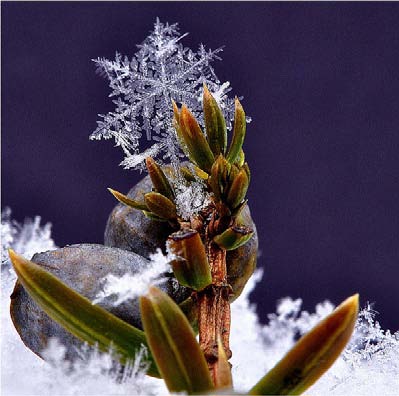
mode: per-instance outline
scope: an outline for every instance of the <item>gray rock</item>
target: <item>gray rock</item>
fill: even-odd
[[[116,247],[134,252],[144,257],[148,258],[150,254],[155,252],[157,248],[165,249],[165,243],[168,236],[174,231],[167,222],[160,222],[149,219],[140,211],[129,207],[119,202],[110,214],[106,225],[104,237],[104,242],[106,246]],[[151,191],[152,184],[149,176],[146,176],[129,191],[127,196],[140,202],[144,202],[144,194]]]
[[[90,300],[94,300],[101,288],[103,278],[110,274],[121,276],[126,273],[135,274],[150,264],[148,260],[137,254],[121,249],[91,244],[81,244],[68,246],[54,251],[35,254],[32,260],[56,276],[73,289],[86,297]],[[82,346],[82,342],[65,330],[58,324],[47,316],[41,308],[37,306],[19,282],[17,282],[11,297],[11,316],[15,326],[23,341],[31,350],[40,356],[41,351],[45,348],[50,337],[57,337],[67,348],[67,359],[73,359],[78,356],[77,350]],[[138,299],[128,301],[118,306],[113,306],[113,298],[111,296],[98,304],[121,319],[137,327],[142,328]],[[175,282],[170,278],[159,287],[179,303],[189,297],[182,290],[174,287]]]

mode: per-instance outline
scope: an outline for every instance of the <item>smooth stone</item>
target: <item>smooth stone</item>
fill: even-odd
[[[92,244],[78,244],[47,252],[35,254],[32,260],[60,279],[70,287],[92,301],[96,298],[102,287],[104,278],[109,274],[121,276],[127,273],[133,275],[150,265],[148,260],[137,254],[121,249]],[[13,322],[21,338],[28,348],[40,356],[41,352],[46,346],[50,337],[56,337],[67,349],[65,358],[72,360],[79,356],[78,351],[83,342],[69,333],[47,315],[32,299],[19,282],[17,282],[11,297],[11,306],[10,311]],[[112,305],[116,297],[110,296],[97,304],[129,324],[142,329],[138,299],[131,299],[118,306]],[[176,288],[176,281],[169,277],[167,281],[158,286],[179,303],[188,297],[183,288]]]

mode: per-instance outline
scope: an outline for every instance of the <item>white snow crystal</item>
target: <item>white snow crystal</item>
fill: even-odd
[[[179,182],[174,184],[174,188],[176,193],[176,201],[175,199],[178,214],[185,220],[189,220],[194,214],[200,212],[204,208],[210,203],[210,195],[206,191],[204,184],[201,180],[197,180],[187,184],[183,182]]]
[[[111,274],[107,275],[104,280],[103,290],[99,293],[93,303],[95,304],[110,296],[116,296],[116,299],[114,303],[115,306],[119,305],[128,300],[133,299],[146,293],[151,285],[158,285],[166,280],[163,274],[171,270],[169,263],[173,258],[171,254],[165,255],[162,252],[160,248],[154,253],[149,256],[150,262],[147,268],[135,275],[125,274],[121,277],[118,277]]]
[[[174,128],[172,126],[172,99],[178,103],[186,103],[201,124],[203,122],[202,111],[202,92],[204,82],[213,93],[227,119],[227,125],[230,129],[234,111],[234,101],[226,96],[231,89],[229,82],[220,83],[210,62],[220,59],[219,55],[223,48],[208,51],[202,43],[197,51],[184,47],[180,41],[188,34],[180,34],[177,24],[162,23],[158,18],[154,25],[154,29],[139,47],[131,59],[117,52],[114,62],[103,58],[95,59],[98,71],[109,80],[109,85],[112,91],[109,97],[114,97],[115,110],[100,116],[102,120],[98,121],[96,130],[91,134],[90,139],[114,139],[117,146],[121,147],[126,157],[121,164],[126,168],[143,169],[143,157],[140,153],[139,144],[143,131],[147,140],[156,143],[149,150],[151,155],[160,154],[163,159],[173,163],[178,162],[181,155]]]

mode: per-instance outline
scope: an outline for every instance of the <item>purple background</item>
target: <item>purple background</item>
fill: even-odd
[[[245,149],[253,175],[249,196],[250,205],[259,230],[261,254],[258,264],[266,269],[264,279],[254,295],[262,318],[274,311],[276,300],[287,295],[303,298],[305,307],[311,309],[315,303],[327,298],[336,303],[355,292],[360,292],[362,305],[367,301],[375,302],[383,327],[399,328],[399,62],[399,5],[394,3],[101,3],[2,3],[2,206],[10,205],[17,220],[40,213],[44,221],[52,221],[55,241],[59,245],[83,242],[101,242],[107,215],[116,203],[105,187],[126,191],[141,177],[138,173],[117,167],[123,155],[111,142],[89,142],[88,135],[96,127],[97,114],[113,110],[106,81],[97,75],[91,59],[99,56],[112,58],[116,50],[131,56],[151,29],[157,15],[162,21],[179,22],[181,31],[191,33],[182,43],[195,49],[201,41],[212,49],[224,45],[223,61],[214,65],[220,80],[230,80],[236,94],[244,96],[243,106],[254,121],[249,126]]]

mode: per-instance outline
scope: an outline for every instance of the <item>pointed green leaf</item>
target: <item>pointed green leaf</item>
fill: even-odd
[[[196,340],[195,335],[188,321],[183,313],[170,297],[155,287],[151,287],[148,294],[140,299],[143,326],[147,337],[149,346],[158,366],[164,380],[170,392],[205,393],[213,388],[212,382],[204,356]]]
[[[246,195],[249,185],[249,181],[248,176],[245,170],[241,169],[236,176],[232,182],[229,188],[226,200],[227,204],[229,205],[232,210],[239,206],[244,199]],[[233,165],[232,168],[233,170]]]
[[[231,168],[231,166],[224,157],[220,154],[216,159],[212,166],[210,176],[209,185],[217,200],[221,200],[225,194],[228,182],[228,178]]]
[[[214,161],[214,156],[211,150],[203,132],[194,117],[184,104],[180,114],[179,123],[180,121],[180,133],[186,145],[190,160],[203,170],[209,173]]]
[[[175,197],[173,190],[166,176],[159,165],[150,157],[147,157],[145,163],[146,161],[146,166],[150,177],[154,187],[157,192],[163,195],[173,201]]]
[[[207,136],[207,140],[212,151],[215,156],[225,153],[227,144],[227,132],[225,120],[221,110],[216,101],[205,85],[204,84],[203,99],[203,104],[204,118]]]
[[[236,225],[226,229],[223,233],[218,235],[214,237],[213,241],[220,247],[228,251],[236,249],[241,246],[248,242],[248,240],[253,236],[253,230],[245,226],[240,225]]]
[[[238,99],[236,97],[235,102],[235,115],[232,140],[229,148],[227,156],[227,160],[232,164],[236,162],[240,156],[240,152],[244,141],[246,130],[246,122],[245,113]]]
[[[353,331],[356,321],[358,310],[358,295],[356,294],[346,300],[338,307],[333,312],[299,340],[296,344],[268,374],[264,377],[250,390],[249,394],[254,395],[298,395],[302,393],[316,381],[332,365],[347,343]]]
[[[144,195],[145,202],[150,211],[161,218],[168,219],[173,219],[177,217],[176,206],[172,201],[163,195],[157,192],[150,192]]]
[[[245,162],[242,167],[246,173],[248,178],[248,181],[250,181],[251,176],[249,167],[247,162]]]
[[[45,270],[40,266],[18,255],[14,251],[9,250],[10,258],[19,280],[35,302],[54,320],[78,338],[92,345],[97,345],[100,350],[108,352],[111,345],[119,356],[122,363],[135,359],[136,353],[143,345],[147,347],[147,343],[144,332],[128,324],[102,308],[93,304],[87,299],[67,286],[56,277]],[[154,376],[160,376],[152,356],[148,356],[150,364],[148,374]]]
[[[162,218],[153,213],[149,211],[143,211],[143,214],[149,219],[155,221],[163,222],[167,222],[168,220],[164,218]]]
[[[230,362],[229,364],[221,339],[220,334],[218,340],[218,358],[215,369],[216,376],[215,379],[215,387],[218,389],[232,389],[233,385]]]
[[[148,210],[148,208],[146,204],[145,203],[141,203],[132,199],[131,199],[125,195],[117,191],[110,188],[107,189],[114,195],[114,196],[117,200],[126,205],[135,209],[142,210]]]
[[[176,279],[183,285],[198,291],[203,289],[212,283],[212,278],[208,261],[203,243],[198,232],[194,230],[186,229],[171,234],[168,239],[168,245],[171,252],[177,256],[171,263]]]

